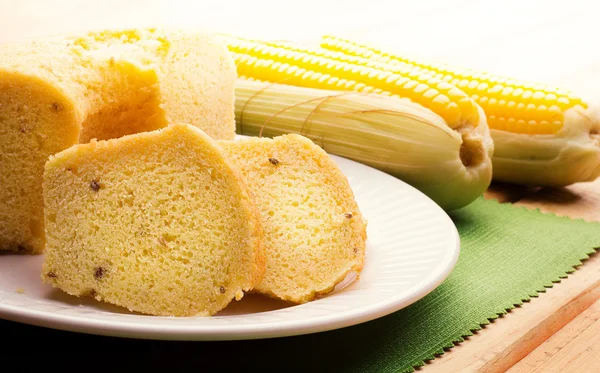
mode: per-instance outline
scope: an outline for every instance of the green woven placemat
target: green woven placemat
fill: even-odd
[[[462,249],[457,266],[445,282],[426,297],[409,307],[386,317],[359,325],[334,331],[304,336],[263,340],[228,342],[187,342],[141,341],[81,335],[23,326],[5,321],[0,322],[0,329],[8,340],[18,335],[30,345],[40,343],[47,346],[50,341],[61,341],[69,346],[84,347],[77,355],[83,357],[88,352],[94,355],[98,349],[110,348],[128,352],[143,351],[145,356],[134,365],[138,368],[143,365],[166,369],[200,369],[209,366],[235,367],[260,371],[389,372],[409,372],[448,348],[499,315],[527,300],[569,273],[600,245],[600,224],[568,219],[495,202],[480,199],[469,206],[451,214],[460,234]]]

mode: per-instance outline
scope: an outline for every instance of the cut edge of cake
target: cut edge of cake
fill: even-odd
[[[106,141],[93,141],[87,144],[76,145],[53,156],[47,162],[44,177],[44,194],[47,206],[46,213],[48,240],[48,247],[42,273],[43,282],[48,283],[72,295],[79,296],[90,295],[99,300],[126,307],[131,310],[149,314],[178,316],[211,315],[222,309],[233,299],[241,299],[244,293],[249,291],[262,279],[265,269],[265,257],[263,243],[263,231],[253,198],[238,172],[227,160],[214,140],[197,128],[183,124],[172,124],[167,127],[156,131],[140,133]],[[63,170],[72,169],[65,179],[79,181],[70,174],[88,175],[91,171],[82,165],[78,170],[75,166],[79,158],[93,162],[95,154],[100,154],[107,149],[116,154],[110,147],[129,148],[133,151],[140,147],[134,143],[140,141],[150,141],[156,146],[161,146],[161,141],[168,137],[181,138],[183,142],[197,142],[198,146],[204,147],[210,156],[224,163],[208,169],[208,180],[212,180],[213,172],[217,175],[214,180],[217,184],[221,178],[230,182],[232,190],[239,194],[231,198],[239,203],[239,210],[244,218],[238,218],[241,233],[236,229],[232,239],[238,234],[242,236],[242,246],[246,245],[253,258],[239,259],[249,265],[244,272],[227,274],[233,283],[237,284],[238,278],[242,278],[240,285],[220,285],[215,287],[216,297],[227,296],[226,301],[211,305],[205,305],[206,309],[198,312],[182,311],[158,311],[140,305],[139,301],[133,306],[108,295],[100,288],[93,286],[100,286],[102,280],[114,273],[115,264],[109,267],[88,268],[79,284],[66,285],[61,281],[59,268],[71,268],[69,263],[60,264],[61,260],[67,261],[73,255],[87,255],[74,247],[68,248],[68,241],[54,237],[58,233],[50,230],[59,228],[60,213],[58,209],[65,208],[68,212],[79,207],[64,207],[62,200],[51,200],[66,198],[69,190],[58,192]],[[93,199],[99,196],[97,192],[110,187],[101,180],[94,179],[90,182],[86,179],[80,187]],[[223,263],[228,263],[234,260],[232,251]],[[171,142],[165,143],[178,148],[179,141]],[[160,236],[158,240],[160,245],[170,245],[162,241]],[[90,251],[97,249],[92,242]],[[66,189],[77,188],[76,184]],[[108,252],[116,248],[107,247]],[[227,210],[228,205],[219,207]],[[79,203],[71,199],[69,203]],[[208,160],[207,165],[215,164]],[[228,245],[236,245],[230,241]],[[183,287],[180,291],[187,291]],[[244,232],[249,233],[247,238]]]
[[[294,133],[270,138],[246,138],[231,141],[223,140],[217,141],[240,169],[256,199],[265,232],[265,247],[267,259],[267,269],[264,280],[252,291],[275,298],[296,303],[303,303],[317,299],[330,293],[345,280],[358,279],[363,268],[366,248],[366,219],[362,216],[347,178],[327,153],[308,138]],[[312,157],[312,162],[318,165],[318,173],[322,173],[319,177],[331,184],[329,188],[335,203],[339,207],[329,221],[333,225],[339,224],[345,235],[332,233],[327,239],[332,240],[342,238],[345,246],[332,248],[331,253],[339,249],[341,257],[349,253],[346,261],[336,268],[337,272],[329,277],[317,286],[300,291],[290,288],[296,285],[292,279],[288,290],[280,288],[278,283],[268,284],[274,269],[279,277],[292,276],[291,272],[297,272],[297,263],[285,262],[279,268],[273,264],[274,253],[281,253],[268,245],[269,236],[281,234],[279,227],[273,223],[278,215],[277,211],[267,206],[270,199],[274,198],[271,191],[258,187],[257,176],[251,173],[250,168],[256,171],[264,167],[268,176],[280,167],[286,167],[287,159],[301,158],[306,155]],[[312,265],[321,260],[327,260],[327,250],[325,246],[321,255],[314,258]],[[296,223],[302,226],[311,219],[301,216]],[[319,213],[319,207],[312,207],[306,214]],[[301,202],[290,200],[284,203],[301,206]],[[290,253],[289,257],[302,258],[302,253]],[[305,280],[301,274],[296,277],[298,283]],[[344,254],[341,250],[350,250],[353,252]],[[252,160],[245,165],[244,158]],[[300,249],[310,251],[307,245]],[[283,247],[285,240],[279,240]],[[303,233],[305,239],[307,234],[305,229]],[[312,276],[309,270],[305,275]],[[279,195],[285,198],[285,192]],[[289,148],[284,150],[281,146]]]

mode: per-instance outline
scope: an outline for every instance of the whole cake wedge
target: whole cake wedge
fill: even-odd
[[[49,156],[78,143],[85,143],[94,138],[101,140],[161,128],[176,122],[192,123],[215,139],[232,139],[234,135],[234,89],[236,73],[233,61],[226,49],[214,36],[199,33],[174,30],[147,29],[109,30],[76,35],[59,36],[18,43],[0,44],[0,250],[23,250],[40,253],[44,247],[41,179],[45,162]]]
[[[324,151],[309,139],[299,135],[291,134],[272,138],[248,138],[237,141],[219,141],[228,157],[238,166],[256,200],[260,213],[264,231],[264,243],[267,260],[267,267],[264,279],[255,287],[255,291],[277,298],[297,303],[305,303],[330,292],[351,272],[359,274],[363,267],[366,241],[366,223],[362,216],[346,177]]]
[[[51,157],[46,165],[43,180],[47,245],[42,277],[44,282],[75,296],[88,296],[146,314],[176,316],[211,315],[225,307],[234,298],[239,299],[262,279],[265,267],[260,218],[252,197],[237,171],[229,163],[215,141],[198,129],[188,125],[176,124],[160,130],[125,136],[121,138],[76,145]]]

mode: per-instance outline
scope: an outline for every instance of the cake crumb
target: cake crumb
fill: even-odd
[[[23,294],[25,293],[25,289],[23,288],[17,288],[15,291],[16,293]]]

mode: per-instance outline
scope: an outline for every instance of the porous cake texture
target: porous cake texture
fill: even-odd
[[[232,166],[214,140],[195,127],[178,124],[159,130],[131,135],[116,139],[76,145],[51,157],[46,165],[43,180],[47,245],[42,274],[43,281],[76,296],[88,296],[146,314],[176,316],[211,315],[225,307],[233,298],[239,299],[262,279],[265,269],[260,216],[251,196],[240,175]]]
[[[365,254],[366,226],[347,179],[328,155],[310,140],[302,136],[291,134],[273,138],[248,138],[238,141],[219,141],[227,156],[239,168],[256,200],[264,230],[264,243],[267,260],[267,267],[264,279],[255,287],[255,291],[277,298],[298,303],[307,302],[330,292],[350,273],[358,273],[362,270]]]
[[[0,46],[0,250],[22,250],[41,252],[44,246],[44,231],[41,181],[44,165],[49,156],[78,143],[85,143],[94,138],[101,140],[162,128],[173,122],[189,123],[201,129],[214,139],[232,139],[234,135],[234,91],[236,72],[232,58],[215,36],[175,30],[135,29],[101,31],[75,36],[64,36]]]

